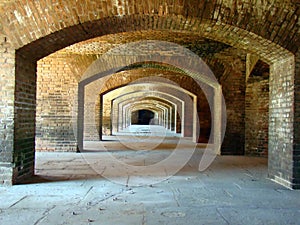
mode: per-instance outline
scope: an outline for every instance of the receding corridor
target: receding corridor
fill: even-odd
[[[0,0],[0,225],[103,225],[197,225],[202,224],[253,225],[300,225],[300,0],[54,0]]]

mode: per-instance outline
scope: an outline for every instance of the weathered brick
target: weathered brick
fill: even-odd
[[[299,62],[296,62],[297,69],[295,74],[294,57],[299,47],[299,5],[294,1],[255,1],[231,0],[215,1],[169,0],[162,2],[158,0],[146,1],[139,0],[133,1],[53,1],[47,0],[27,1],[23,0],[7,1],[0,1],[1,22],[0,29],[0,68],[1,106],[0,110],[1,120],[0,133],[2,138],[1,143],[0,161],[9,162],[16,162],[17,167],[12,171],[16,180],[33,172],[32,165],[34,153],[34,125],[36,105],[35,98],[35,89],[36,61],[71,44],[101,36],[115,39],[103,45],[99,52],[84,56],[80,53],[65,55],[66,64],[60,64],[63,69],[54,71],[55,63],[38,69],[38,73],[43,73],[46,79],[72,73],[72,77],[65,77],[40,86],[52,94],[39,95],[40,99],[46,99],[57,108],[56,113],[49,111],[49,116],[58,116],[62,118],[59,122],[53,122],[50,127],[54,130],[62,124],[60,132],[71,136],[72,132],[68,123],[70,116],[63,118],[66,111],[71,111],[62,95],[75,95],[71,86],[71,94],[62,88],[69,85],[70,78],[75,86],[90,63],[115,45],[132,41],[150,39],[172,41],[193,49],[198,39],[205,38],[224,44],[218,44],[222,57],[216,59],[209,49],[201,48],[192,51],[197,52],[205,52],[206,57],[222,65],[218,65],[212,68],[218,72],[223,88],[228,107],[228,128],[225,143],[240,145],[245,138],[242,120],[245,119],[244,104],[246,83],[242,84],[244,69],[240,68],[244,63],[241,55],[224,55],[223,49],[230,45],[239,51],[254,54],[270,65],[269,136],[269,167],[271,177],[276,177],[284,183],[293,186],[299,181],[298,168],[292,161],[297,155],[295,149],[299,140],[299,128],[297,124],[299,115],[299,102],[298,95],[299,83],[298,78]],[[50,150],[55,150],[58,144],[62,149],[67,145],[65,140],[55,140],[53,146],[47,140],[40,142],[48,145]],[[248,86],[248,90],[258,88],[261,83],[254,86]],[[232,83],[224,81],[227,75]],[[97,41],[91,40],[92,49]],[[230,145],[238,152],[243,152]],[[89,49],[85,43],[83,48]],[[78,66],[80,62],[84,62],[82,66]]]
[[[247,82],[246,95],[246,113],[245,117],[246,131],[245,150],[248,155],[262,156],[266,157],[268,154],[268,128],[269,124],[268,120],[269,116],[269,80],[268,82],[269,74],[268,67],[264,70],[261,64],[257,72],[255,67]]]

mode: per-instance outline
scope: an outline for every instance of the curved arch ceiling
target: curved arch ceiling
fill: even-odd
[[[278,0],[270,1],[201,1],[179,0],[172,1],[166,0],[164,5],[155,0],[151,1],[136,0],[126,5],[124,1],[103,1],[97,6],[93,8],[94,1],[82,1],[80,5],[75,1],[52,1],[56,4],[47,4],[46,0],[26,1],[17,0],[1,2],[1,35],[10,46],[10,57],[16,60],[16,65],[21,65],[26,58],[26,63],[31,63],[47,55],[74,43],[103,35],[134,31],[151,30],[161,31],[166,30],[174,30],[181,33],[195,34],[199,36],[220,42],[259,56],[264,61],[270,64],[270,103],[275,102],[270,108],[270,142],[273,149],[283,149],[283,152],[273,151],[273,158],[279,157],[284,168],[294,168],[287,157],[285,151],[293,152],[296,145],[294,138],[298,141],[298,133],[286,134],[280,128],[287,127],[294,132],[298,110],[294,105],[295,58],[293,54],[297,53],[299,46],[299,9],[297,1],[292,0],[282,1]],[[291,180],[292,171],[288,174],[275,168],[276,174],[281,179]],[[22,72],[16,70],[16,84],[20,90],[26,85],[19,82],[22,78]],[[281,88],[281,80],[289,80],[288,87],[281,92],[276,91]],[[35,108],[31,107],[30,116],[34,114]],[[290,120],[286,121],[286,115],[290,115]],[[12,76],[15,71],[9,71]],[[17,49],[16,57],[12,57],[15,53]],[[20,102],[17,95],[16,102]]]
[[[147,1],[153,8],[149,8],[147,4],[141,4],[140,1],[134,1],[129,5],[116,5],[116,2],[108,0],[98,7],[88,7],[91,12],[86,15],[82,12],[84,3],[80,4],[75,4],[70,1],[62,4],[58,1],[56,7],[45,4],[43,0],[36,1],[30,4],[23,4],[16,0],[2,5],[1,10],[2,11],[1,24],[5,33],[14,44],[16,49],[33,42],[42,47],[48,41],[48,48],[40,48],[42,54],[48,52],[48,54],[71,44],[94,37],[112,33],[126,32],[134,30],[175,30],[196,31],[215,40],[221,39],[225,43],[255,52],[257,51],[255,41],[258,45],[258,54],[264,59],[273,57],[271,54],[264,58],[265,53],[275,50],[270,42],[268,48],[264,48],[263,43],[267,43],[263,39],[272,41],[285,47],[297,40],[297,35],[292,35],[291,40],[281,43],[282,40],[274,32],[282,32],[281,30],[269,31],[270,25],[266,23],[269,21],[277,21],[279,16],[289,21],[291,25],[287,27],[291,30],[297,22],[298,18],[293,17],[297,14],[297,7],[291,2],[283,3],[279,0],[267,5],[261,4],[260,1],[248,3],[242,2],[237,5],[232,5],[231,1],[222,1],[222,4],[215,2],[205,2],[199,5],[189,1],[170,2],[165,6],[167,11],[163,13],[159,10],[164,6],[154,1]],[[44,15],[52,22],[51,27],[47,22],[47,27],[43,18],[35,15]],[[255,42],[249,47],[248,37]],[[19,36],[20,31],[26,31],[22,37]],[[256,22],[249,24],[250,19]],[[77,33],[71,37],[70,33]],[[116,24],[124,24],[124,26],[119,26]],[[262,54],[262,48],[266,52]],[[265,16],[262,15],[268,15],[267,21]],[[228,11],[231,16],[226,15]],[[121,7],[121,12],[117,9]],[[245,12],[247,16],[245,20]]]

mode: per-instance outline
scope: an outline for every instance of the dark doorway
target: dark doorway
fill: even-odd
[[[131,124],[134,125],[149,125],[151,120],[153,119],[155,114],[152,111],[148,110],[138,110],[133,112],[132,111],[131,120]]]

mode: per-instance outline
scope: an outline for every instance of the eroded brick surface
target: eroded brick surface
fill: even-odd
[[[76,151],[76,147],[77,143],[75,137],[74,124],[76,120],[76,111],[77,113],[76,104],[77,88],[76,73],[72,72],[78,67],[72,67],[72,65],[68,63],[68,57],[53,55],[39,61],[37,75],[37,100],[36,133],[36,150],[41,151]]]
[[[245,113],[245,133],[246,131],[245,148],[246,154],[251,155],[262,156],[266,157],[268,154],[268,135],[269,125],[268,121],[269,115],[269,68],[262,67],[257,68],[259,62],[250,76],[247,82],[246,92]]]
[[[15,62],[15,51],[11,47],[4,35],[0,35],[0,77],[1,75],[0,84],[1,95],[0,102],[0,170],[1,174],[0,183],[6,184],[12,183],[12,164],[10,164],[13,160],[14,134],[14,92],[15,86],[14,82]]]

